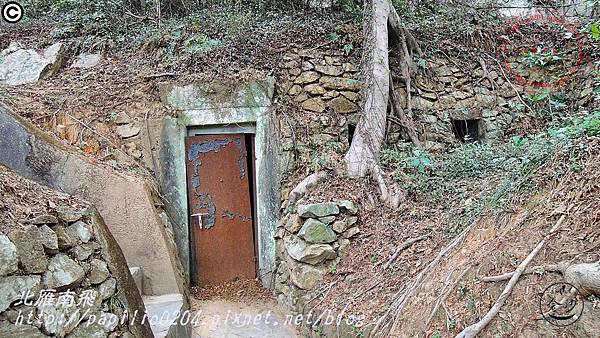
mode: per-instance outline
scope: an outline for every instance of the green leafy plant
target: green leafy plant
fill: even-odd
[[[329,34],[329,40],[334,43],[339,41],[340,39],[340,35],[336,32],[334,31]]]
[[[522,53],[522,60],[525,64],[531,68],[535,67],[545,69],[549,69],[559,61],[563,60],[563,55],[554,48],[548,48],[538,47],[532,51],[532,50]]]
[[[426,169],[433,166],[433,163],[430,157],[426,152],[416,148],[412,152],[412,156],[407,158],[407,162],[408,166],[416,170],[420,173],[425,173]]]
[[[184,41],[184,46],[187,52],[191,54],[203,54],[215,48],[223,47],[223,43],[217,39],[213,39],[209,38],[206,34],[200,33],[194,33],[188,38]]]
[[[354,48],[353,44],[352,43],[348,43],[343,46],[344,53],[347,55],[351,54]]]
[[[600,40],[600,23],[599,21],[595,21],[597,22],[592,23],[590,29],[594,40]]]

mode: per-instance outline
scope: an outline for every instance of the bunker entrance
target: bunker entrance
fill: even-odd
[[[256,191],[254,130],[253,126],[237,127],[229,128],[194,128],[189,130],[185,141],[189,220],[190,246],[190,273],[192,285],[221,283],[238,279],[254,279],[257,275],[258,267]]]

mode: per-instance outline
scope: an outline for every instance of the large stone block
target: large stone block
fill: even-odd
[[[299,205],[297,211],[299,216],[306,218],[316,218],[339,214],[339,206],[335,203],[317,203],[315,204]]]
[[[44,275],[44,283],[47,287],[56,289],[65,287],[69,287],[79,282],[83,279],[85,274],[83,268],[65,254],[60,253],[50,259],[48,266],[48,270]]]
[[[19,300],[24,293],[28,291],[35,293],[39,291],[41,278],[36,275],[29,275],[27,276],[11,276],[0,278],[0,312],[6,310],[12,302]]]
[[[288,254],[294,259],[298,261],[314,265],[321,263],[327,260],[334,259],[336,254],[331,245],[325,244],[309,244],[303,240],[295,236],[293,236],[285,243]]]
[[[0,234],[0,276],[4,276],[10,273],[14,272],[18,269],[18,265],[17,248],[10,240],[6,235]]]
[[[304,222],[304,224],[298,234],[299,238],[300,237],[309,243],[318,244],[330,243],[334,242],[337,238],[337,236],[333,230],[327,225],[315,219],[310,218]]]

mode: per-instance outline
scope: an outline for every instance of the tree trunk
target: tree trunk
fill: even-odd
[[[388,33],[387,24],[389,12],[389,0],[366,0],[365,10],[370,10],[370,15],[364,14],[368,17],[365,29],[365,50],[369,53],[365,60],[365,82],[366,86],[363,93],[363,114],[358,124],[350,148],[344,158],[347,174],[351,177],[363,177],[370,173],[377,164],[377,156],[385,136],[387,108],[389,89],[388,40]]]

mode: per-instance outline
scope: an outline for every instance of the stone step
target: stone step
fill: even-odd
[[[184,300],[182,294],[169,294],[158,296],[143,296],[144,304],[146,308],[147,317],[149,321],[155,338],[190,338],[192,332],[190,323],[192,314],[190,313],[183,315],[187,311],[184,305]]]
[[[143,278],[144,280],[143,269],[140,267],[130,267],[129,270],[139,291],[142,296],[144,295],[143,288]]]

